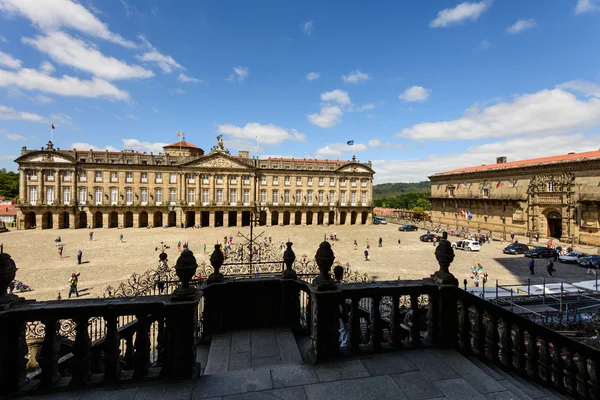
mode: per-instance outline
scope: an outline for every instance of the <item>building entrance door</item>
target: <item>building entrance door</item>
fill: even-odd
[[[547,215],[547,236],[555,238],[560,239],[562,235],[562,215],[557,212],[552,212]]]

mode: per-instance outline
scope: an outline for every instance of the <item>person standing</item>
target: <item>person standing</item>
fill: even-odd
[[[514,242],[515,235],[514,232],[511,232],[510,237],[511,237],[511,241]]]
[[[353,245],[354,246],[354,250],[358,249],[357,248],[357,242],[355,239]]]
[[[438,238],[434,236],[432,240],[433,244],[433,247],[437,246],[436,245],[437,239]]]
[[[78,264],[81,264],[82,262],[82,251],[80,248],[77,253],[77,260]]]
[[[73,272],[69,281],[69,292],[68,296],[70,299],[71,295],[71,294],[75,293],[76,297],[79,297],[77,288],[78,282],[78,278],[80,275],[80,273],[77,273]]]
[[[95,232],[91,231],[89,233],[89,241],[92,241],[93,239],[94,233]]]
[[[370,261],[369,253],[368,249],[365,249],[364,252],[365,257],[365,261]]]
[[[123,243],[124,235],[121,233],[119,237],[120,241],[120,243]]]
[[[588,265],[588,268],[586,274],[590,274],[592,273],[596,274],[596,272],[591,270],[595,269],[595,267],[593,262],[590,258]]]
[[[529,268],[531,276],[532,275],[534,275],[534,273],[535,261],[533,257],[532,257],[529,263]]]
[[[207,247],[206,243],[204,243],[203,250],[206,255],[206,251]]]
[[[59,255],[62,260],[63,257],[63,246],[59,246],[58,251]]]
[[[382,237],[380,237],[378,241],[378,247],[382,247]]]
[[[402,247],[401,246],[401,241],[402,240],[398,239],[398,248]]]
[[[177,246],[177,251],[180,252],[181,252],[181,241],[178,241]]]
[[[536,242],[539,242],[539,232],[536,232],[535,236],[536,240]]]
[[[553,261],[549,258],[548,257],[546,267],[548,275],[548,276],[552,276],[553,272],[555,271],[553,267]]]

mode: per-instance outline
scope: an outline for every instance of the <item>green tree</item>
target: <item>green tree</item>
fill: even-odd
[[[0,172],[0,196],[3,196],[9,199],[12,199],[18,196],[19,192],[19,174],[14,172]]]

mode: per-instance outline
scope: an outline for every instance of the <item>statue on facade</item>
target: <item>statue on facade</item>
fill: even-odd
[[[218,135],[217,137],[218,143],[218,148],[222,150],[224,150],[223,143],[222,135]]]
[[[210,153],[222,153],[229,154],[229,151],[226,149],[224,147],[222,135],[218,135],[217,138],[217,145],[213,146]]]

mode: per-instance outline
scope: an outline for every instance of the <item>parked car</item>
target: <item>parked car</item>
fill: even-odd
[[[419,228],[417,226],[409,224],[407,224],[400,226],[398,229],[398,231],[417,231]]]
[[[548,258],[553,257],[554,253],[555,250],[551,248],[545,247],[533,247],[524,253],[525,257],[532,258]]]
[[[374,217],[373,220],[373,224],[387,224],[387,220],[385,218],[381,217]]]
[[[529,250],[529,246],[528,246],[524,244],[516,243],[512,243],[503,249],[503,253],[508,254],[514,254],[514,255],[518,254],[522,254]]]
[[[577,259],[577,263],[582,267],[588,268],[591,259],[592,263],[596,269],[600,268],[600,255],[591,255],[589,256],[582,257]]]
[[[567,263],[576,264],[579,258],[586,257],[588,256],[588,254],[580,252],[570,252],[570,253],[558,257],[558,260],[563,263]]]
[[[479,251],[481,248],[480,244],[476,241],[472,240],[461,240],[456,242],[452,243],[452,248],[470,251]]]
[[[420,240],[423,242],[433,242],[433,237],[437,238],[437,242],[439,242],[442,238],[442,237],[431,233],[427,233],[420,236]]]

